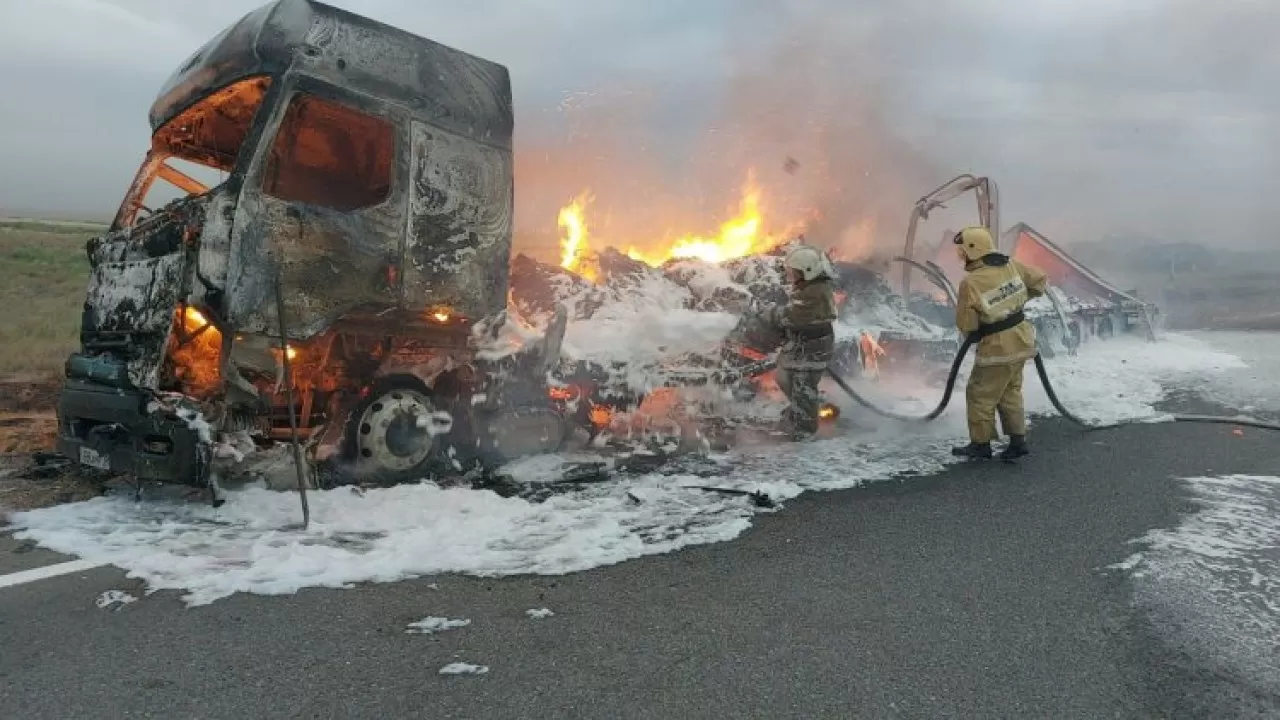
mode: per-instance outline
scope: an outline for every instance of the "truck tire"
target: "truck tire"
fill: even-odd
[[[430,392],[419,378],[411,376],[390,376],[375,383],[366,398],[356,405],[349,417],[346,433],[345,454],[349,463],[347,471],[359,483],[386,486],[409,482],[433,481],[445,470],[437,408],[432,401]]]

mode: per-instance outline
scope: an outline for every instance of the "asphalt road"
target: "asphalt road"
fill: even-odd
[[[1088,435],[1055,420],[1035,430],[1036,454],[1013,466],[996,463],[960,467],[936,476],[802,497],[731,543],[707,546],[569,576],[478,579],[451,576],[341,590],[309,590],[292,597],[237,596],[189,610],[171,592],[146,596],[118,570],[103,568],[0,589],[0,718],[349,718],[1052,717],[1099,718],[1275,716],[1280,703],[1232,679],[1202,669],[1195,658],[1163,645],[1158,632],[1130,605],[1125,575],[1103,569],[1133,551],[1126,542],[1155,527],[1171,526],[1188,506],[1171,477],[1232,472],[1275,473],[1276,436],[1258,431],[1235,437],[1230,427],[1202,425],[1135,426]],[[0,574],[63,559],[0,540]],[[471,619],[471,626],[431,636],[404,634],[406,624],[429,615]],[[142,599],[116,610],[95,607],[100,592],[127,589]],[[490,666],[483,676],[440,676],[437,669],[455,660]],[[525,609],[552,608],[555,617],[529,620]]]

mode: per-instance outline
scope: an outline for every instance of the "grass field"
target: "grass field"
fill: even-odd
[[[77,346],[80,314],[87,282],[88,264],[85,252],[85,241],[101,229],[88,224],[43,222],[30,220],[0,220],[0,335],[0,378],[29,377],[36,379],[60,374],[65,357]]]

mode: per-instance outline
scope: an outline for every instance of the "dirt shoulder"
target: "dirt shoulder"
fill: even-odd
[[[0,381],[0,526],[7,512],[26,510],[88,499],[101,494],[103,487],[102,479],[83,476],[64,461],[52,456],[57,432],[56,402],[60,384],[55,380],[12,378]]]
[[[103,479],[86,477],[72,470],[41,462],[31,455],[8,454],[0,457],[0,528],[7,524],[7,514],[16,512],[87,500],[103,494],[105,487]]]
[[[49,377],[32,377],[14,376],[7,378],[0,378],[0,413],[28,413],[32,412],[51,413],[55,411],[58,396],[62,383],[57,379]]]

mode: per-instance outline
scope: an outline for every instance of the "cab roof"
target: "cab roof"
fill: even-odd
[[[153,132],[208,94],[238,80],[255,75],[282,76],[286,71],[318,79],[410,109],[412,117],[476,141],[509,149],[514,125],[509,74],[504,66],[449,47],[380,22],[311,0],[278,0],[249,13],[209,41],[185,61],[165,83],[150,110],[149,121]]]

